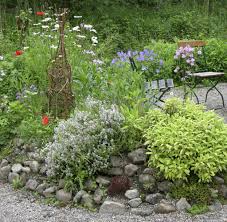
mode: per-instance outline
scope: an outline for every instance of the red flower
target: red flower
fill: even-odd
[[[48,125],[49,121],[49,117],[45,115],[45,116],[42,117],[42,124],[44,125]]]
[[[35,15],[40,16],[44,16],[46,14],[44,12],[40,11],[35,13],[37,14]]]
[[[23,53],[23,51],[21,50],[16,50],[15,55],[18,56],[22,55]]]

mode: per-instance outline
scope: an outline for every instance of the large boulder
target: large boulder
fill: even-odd
[[[128,201],[129,206],[133,208],[135,208],[139,207],[142,203],[142,202],[141,198],[134,198],[136,199],[132,199]]]
[[[106,200],[101,206],[99,210],[99,213],[104,214],[117,214],[115,215],[124,214],[126,211],[126,206],[124,204],[117,202],[112,201],[108,201]]]
[[[139,191],[137,189],[133,189],[131,190],[127,190],[125,193],[125,197],[129,199],[134,199],[139,197]]]
[[[12,168],[11,169],[13,173],[20,173],[22,170],[23,166],[19,163],[17,164],[13,164]]]
[[[25,186],[28,190],[35,191],[38,185],[38,182],[34,179],[29,179],[26,184]]]
[[[0,180],[7,180],[8,178],[9,173],[11,172],[11,167],[12,166],[8,165],[3,167],[0,169]]]
[[[1,161],[0,168],[7,166],[9,164],[7,160],[5,159],[4,159]]]
[[[170,203],[161,203],[157,205],[154,207],[154,212],[158,214],[165,214],[173,212],[177,211],[176,210],[176,208]]]
[[[128,158],[133,162],[131,163],[138,164],[144,164],[142,163],[146,162],[146,158],[147,158],[146,154],[146,150],[142,148],[138,149],[129,153],[128,156]]]
[[[20,179],[20,177],[18,173],[10,172],[12,173],[9,173],[8,179],[9,183],[11,183],[12,185],[13,181],[15,181]]]
[[[72,198],[72,194],[71,192],[67,192],[63,189],[59,190],[56,192],[56,199],[64,203],[68,203]]]
[[[180,211],[185,211],[189,209],[190,207],[191,209],[191,205],[187,202],[186,198],[181,198],[176,204],[176,208]]]
[[[129,164],[125,166],[124,170],[126,175],[129,176],[134,176],[137,171],[138,171],[139,167],[137,165],[131,164]]]
[[[155,194],[151,194],[147,195],[145,200],[147,200],[145,201],[151,204],[154,205],[160,202],[164,197],[165,196],[159,193],[153,193]]]

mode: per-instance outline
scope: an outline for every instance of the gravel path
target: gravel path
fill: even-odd
[[[153,214],[147,217],[142,217],[131,214],[129,212],[124,215],[110,216],[112,215],[101,215],[97,213],[92,213],[82,209],[72,208],[67,207],[61,208],[45,205],[38,201],[31,195],[22,191],[14,191],[9,185],[0,183],[0,222],[116,222],[185,222],[227,222],[227,205],[223,207],[221,211],[190,217],[190,215],[185,213],[172,213],[167,215]],[[211,92],[207,105],[208,109],[216,108],[221,105],[221,100],[215,92]],[[225,97],[226,106],[227,104],[227,83],[218,84],[218,87]],[[198,91],[199,99],[203,102],[207,88],[200,88]],[[227,108],[223,108],[215,111],[218,113],[227,121]],[[178,89],[174,89],[168,97],[177,96],[182,97],[182,91]]]
[[[97,213],[88,212],[88,211],[81,209],[65,207],[66,208],[60,208],[46,205],[42,204],[29,194],[22,191],[14,191],[9,185],[0,183],[0,222],[227,222],[227,206],[224,206],[222,210],[217,212],[201,215],[194,217],[190,217],[190,215],[185,213],[173,213],[164,215],[158,214],[153,214],[147,217],[142,217],[134,215],[127,213],[123,215],[112,216],[110,215],[101,215]]]

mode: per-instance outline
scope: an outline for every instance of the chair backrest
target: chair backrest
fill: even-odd
[[[179,41],[178,44],[178,48],[183,47],[190,46],[194,48],[195,47],[201,47],[202,51],[202,59],[204,63],[204,67],[200,68],[202,69],[198,71],[208,71],[207,63],[206,59],[205,46],[208,44],[204,41],[200,40],[192,40],[190,41]],[[201,67],[201,64],[200,65]]]
[[[198,40],[194,40],[192,41],[179,41],[178,43],[178,47],[186,47],[188,45],[192,47],[203,47],[207,45],[205,41]]]

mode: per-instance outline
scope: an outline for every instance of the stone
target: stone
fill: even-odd
[[[181,211],[185,211],[189,209],[190,207],[191,209],[191,205],[187,202],[186,198],[181,198],[176,204],[176,206],[177,210]]]
[[[12,168],[11,169],[13,173],[20,173],[21,172],[23,167],[22,166],[19,162],[18,164],[13,164]]]
[[[47,167],[45,166],[46,165],[42,166],[41,165],[39,173],[42,175],[45,175],[46,177]]]
[[[83,190],[81,190],[78,192],[77,193],[73,199],[73,203],[74,202],[78,204],[80,203],[83,195],[87,194],[87,192]]]
[[[173,185],[173,183],[169,181],[166,180],[162,182],[159,182],[157,186],[159,191],[163,192],[167,192],[166,193],[170,191],[170,190]]]
[[[38,182],[34,179],[29,179],[26,184],[25,186],[28,190],[35,191],[38,185]]]
[[[111,179],[107,177],[102,176],[98,176],[96,179],[96,182],[101,186],[106,186],[110,185],[110,181]]]
[[[28,174],[32,171],[31,170],[29,167],[22,167],[22,172],[24,172]]]
[[[227,186],[225,185],[221,185],[219,189],[219,193],[226,199],[227,199]]]
[[[123,169],[121,168],[110,168],[110,171],[109,169],[108,174],[114,176],[118,176],[123,175]]]
[[[43,184],[38,185],[36,189],[36,190],[39,194],[43,194],[44,190],[47,188],[47,184],[45,183],[41,183]]]
[[[89,179],[87,180],[86,181],[84,187],[85,190],[88,191],[96,191],[94,190],[98,187],[97,186],[96,182],[90,179]]]
[[[72,198],[72,193],[71,192],[67,192],[62,189],[60,191],[59,189],[56,193],[56,196],[57,200],[62,201],[60,202],[68,203]]]
[[[165,214],[173,212],[177,211],[176,210],[176,208],[170,203],[160,203],[154,207],[154,212],[158,214]]]
[[[153,184],[157,181],[155,179],[152,175],[146,174],[142,174],[140,175],[139,176],[139,182],[142,184],[151,184],[149,183]]]
[[[222,203],[221,205],[220,201],[216,200],[212,205],[208,206],[210,212],[211,210],[213,212],[222,210]]]
[[[134,198],[136,199],[132,199],[128,201],[129,206],[133,208],[139,207],[142,203],[142,202],[141,198]]]
[[[89,209],[90,209],[94,208],[94,204],[92,196],[89,194],[87,193],[83,195],[81,199],[81,204],[85,207]]]
[[[19,174],[17,173],[12,172],[10,173],[9,174],[8,179],[9,183],[11,183],[12,184],[14,180],[19,180],[20,178]]]
[[[213,179],[216,184],[224,184],[225,182],[223,178],[216,176],[215,175]]]
[[[65,180],[64,179],[60,179],[58,184],[58,188],[61,189],[63,189],[65,186]]]
[[[117,214],[115,215],[124,214],[126,211],[126,206],[123,204],[118,202],[110,201],[106,200],[101,206],[99,210],[99,213],[102,214]]]
[[[132,208],[131,210],[131,214],[138,215],[144,217],[151,215],[153,212],[153,210],[149,208]]]
[[[28,158],[31,159],[39,161],[40,159],[40,155],[38,153],[34,152],[30,152],[28,153],[27,154]]]
[[[133,162],[131,163],[138,164],[144,164],[142,163],[146,162],[147,155],[146,154],[146,150],[142,148],[141,148],[139,149],[138,149],[129,153],[128,156],[128,158]]]
[[[164,197],[163,195],[159,193],[154,193],[156,194],[150,194],[146,196],[145,201],[153,205],[154,205],[160,202]]]
[[[0,168],[7,166],[9,164],[7,160],[5,159],[4,159],[1,161]]]
[[[29,165],[31,169],[32,172],[34,173],[38,173],[39,171],[39,163],[36,161],[31,161],[30,165]]]
[[[54,186],[52,187],[47,188],[43,191],[43,195],[46,197],[52,197],[54,194],[56,190],[56,187]]]
[[[142,185],[142,186],[145,190],[150,192],[154,192],[155,188],[156,179],[151,175],[147,174],[141,174],[139,177],[139,181]]]
[[[130,165],[126,165],[124,169],[125,173],[127,176],[131,176],[136,175],[134,174],[138,171],[139,167],[138,166],[133,164],[128,164]]]
[[[102,200],[104,196],[104,190],[103,190],[99,188],[95,190],[94,197],[93,198],[96,204],[100,205],[102,202]]]
[[[127,190],[125,193],[125,197],[129,199],[134,199],[139,197],[139,191],[136,189],[130,189],[132,190]]]
[[[7,166],[5,166],[0,169],[0,179],[5,180],[9,179],[8,178],[8,176],[11,171],[11,166],[9,165]]]
[[[26,182],[27,182],[28,178],[27,174],[24,172],[23,171],[20,175],[20,179],[23,186],[25,186]]]
[[[118,156],[111,156],[110,162],[111,162],[112,167],[124,167],[126,163],[122,157]]]
[[[153,168],[145,168],[143,172],[143,174],[148,174],[153,176],[157,174],[157,170]]]

